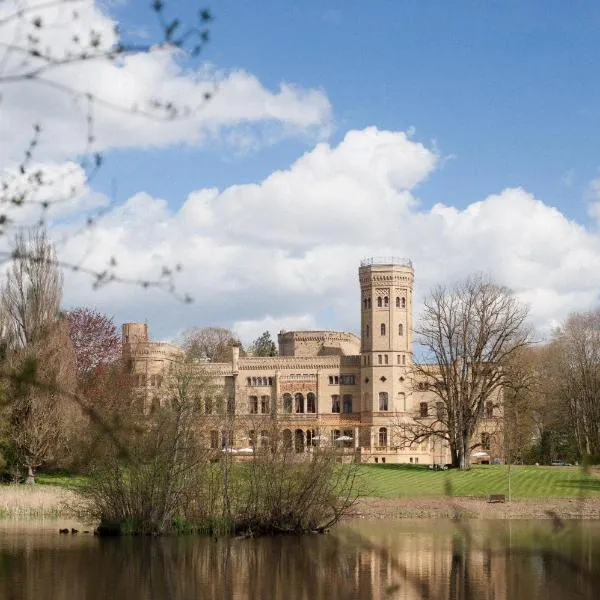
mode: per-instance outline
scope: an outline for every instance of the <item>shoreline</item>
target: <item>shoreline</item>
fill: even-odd
[[[483,497],[429,497],[395,498],[361,497],[343,520],[362,519],[380,520],[421,519],[454,519],[458,518],[471,519],[573,519],[600,520],[600,498],[520,498],[504,503],[490,503]],[[73,514],[69,506],[75,498],[74,492],[57,486],[37,484],[29,486],[23,485],[0,485],[0,519],[20,518],[25,519],[73,519]]]

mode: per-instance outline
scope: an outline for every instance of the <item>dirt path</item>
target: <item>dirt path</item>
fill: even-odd
[[[459,516],[463,518],[496,519],[600,519],[600,498],[588,499],[563,499],[559,498],[545,499],[520,499],[509,502],[492,504],[480,498],[427,498],[387,499],[370,497],[360,499],[354,508],[351,518],[383,519],[423,518],[455,518]]]

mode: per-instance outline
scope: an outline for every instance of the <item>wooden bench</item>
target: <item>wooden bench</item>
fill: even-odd
[[[493,494],[489,496],[489,498],[488,502],[491,503],[504,503],[506,502],[506,498],[504,494]]]

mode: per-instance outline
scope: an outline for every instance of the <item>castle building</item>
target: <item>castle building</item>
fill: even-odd
[[[211,446],[234,452],[251,452],[258,445],[267,444],[274,423],[282,443],[300,452],[308,452],[324,444],[332,445],[361,462],[428,464],[444,464],[451,461],[447,444],[437,437],[411,444],[405,433],[415,418],[422,419],[434,414],[437,399],[425,384],[415,380],[412,345],[414,272],[411,260],[392,258],[368,258],[361,262],[359,270],[361,329],[360,339],[352,333],[333,331],[281,331],[278,336],[279,355],[274,357],[240,356],[239,348],[232,346],[230,362],[198,364],[215,386],[205,399],[207,439]],[[165,381],[173,367],[183,360],[183,352],[178,346],[149,340],[147,324],[127,323],[123,325],[123,352],[132,364],[134,383],[141,392],[148,410],[155,404],[164,402]],[[214,413],[229,415],[227,427],[215,417],[213,427],[209,420]],[[493,414],[486,414],[490,423]],[[222,412],[216,407],[221,401]]]

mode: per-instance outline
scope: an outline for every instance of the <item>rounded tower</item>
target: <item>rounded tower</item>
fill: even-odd
[[[361,365],[363,397],[363,410],[374,414],[379,412],[383,418],[391,412],[402,412],[406,410],[405,380],[407,371],[412,361],[412,309],[414,273],[412,263],[409,259],[393,257],[377,257],[363,260],[360,265],[359,276],[361,295]]]

